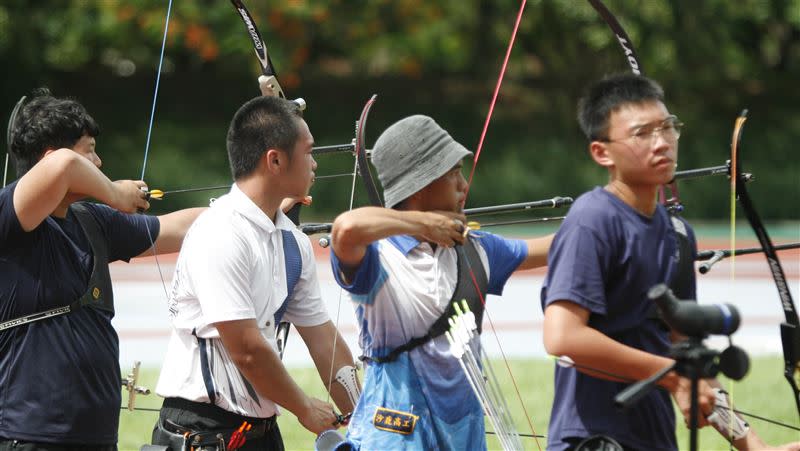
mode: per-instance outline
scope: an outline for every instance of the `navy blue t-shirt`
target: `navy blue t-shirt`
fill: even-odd
[[[71,313],[0,331],[0,437],[49,443],[116,444],[121,396],[118,337],[111,324],[112,314],[91,308],[83,308]],[[92,270],[93,258],[89,243],[71,209],[65,218],[48,217],[34,230],[25,233],[18,220],[12,203],[16,182],[0,190],[0,322],[70,304],[85,293]],[[160,229],[157,217],[124,214],[103,205],[86,203],[89,211],[97,218],[106,239],[110,261],[128,260],[152,246],[146,229],[156,238]]]
[[[666,355],[671,344],[668,333],[654,319],[648,319],[653,304],[645,294],[654,284],[669,282],[678,269],[679,252],[674,230],[667,212],[660,204],[651,218],[642,215],[603,188],[598,187],[577,199],[556,235],[549,253],[548,272],[541,295],[543,309],[552,302],[563,300],[576,303],[590,311],[589,325],[620,343],[655,354]],[[629,448],[655,450],[673,450],[677,448],[675,433],[675,418],[670,396],[665,390],[655,390],[624,413],[614,406],[613,398],[629,384],[599,379],[573,369],[556,366],[555,375],[555,394],[548,435],[548,450],[566,449],[564,438],[607,434]],[[690,227],[685,223],[693,254],[696,254],[696,243]],[[689,294],[695,298],[695,282],[693,271]]]

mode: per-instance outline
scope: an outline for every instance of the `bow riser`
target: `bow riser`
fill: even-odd
[[[800,374],[800,322],[795,305],[790,292],[782,266],[778,258],[775,247],[761,219],[756,210],[747,190],[742,174],[738,148],[741,138],[744,124],[747,118],[747,110],[743,110],[736,120],[731,145],[731,157],[733,173],[732,182],[735,193],[750,225],[759,240],[775,283],[784,313],[786,321],[781,324],[781,336],[784,358],[784,376],[792,389],[798,412],[800,417],[800,390],[796,379]]]

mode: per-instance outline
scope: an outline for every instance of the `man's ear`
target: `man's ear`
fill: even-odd
[[[425,197],[426,193],[427,185],[426,187],[414,193],[402,201],[401,204],[404,209],[414,210],[419,209],[421,203]]]
[[[608,168],[614,165],[613,159],[609,153],[608,148],[608,144],[600,141],[592,141],[589,146],[589,152],[592,158],[595,162],[601,166]]]
[[[264,166],[266,170],[270,173],[275,174],[279,173],[287,164],[286,160],[286,156],[281,152],[276,149],[269,149],[262,155],[261,159],[260,164]]]

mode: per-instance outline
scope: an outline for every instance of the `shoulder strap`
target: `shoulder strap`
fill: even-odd
[[[671,224],[676,240],[678,259],[677,269],[669,282],[670,287],[675,295],[680,299],[687,299],[690,297],[692,276],[694,269],[694,262],[692,256],[692,249],[685,223],[676,215],[670,215]]]
[[[482,320],[485,307],[482,300],[485,300],[488,288],[488,278],[484,267],[474,243],[469,238],[463,246],[457,246],[456,250],[458,257],[458,282],[450,303],[448,310],[444,316],[439,318],[432,328],[436,330],[436,336],[442,335],[449,328],[448,319],[456,314],[454,303],[466,299],[471,310],[475,315],[478,331],[482,333]],[[476,284],[480,292],[476,291]]]
[[[300,277],[302,270],[302,259],[297,241],[292,232],[288,230],[281,230],[283,240],[283,247],[286,271],[287,287],[287,296],[275,314],[275,324],[279,324],[288,306],[288,302],[292,295],[295,287]]]
[[[488,286],[488,280],[485,269],[471,237],[463,245],[455,247],[457,258],[457,281],[455,289],[447,308],[443,313],[433,324],[425,335],[413,338],[406,343],[395,348],[383,357],[369,357],[362,355],[359,359],[382,363],[386,363],[396,360],[399,355],[422,345],[435,338],[444,334],[448,329],[448,320],[456,314],[454,304],[463,299],[467,300],[470,309],[475,315],[479,333],[481,328],[484,306],[481,300],[485,298]],[[477,284],[480,294],[476,289]]]
[[[694,269],[694,265],[692,247],[685,224],[679,216],[673,212],[669,214],[671,232],[675,240],[677,259],[677,263],[674,271],[670,271],[669,280],[666,281],[670,288],[678,299],[685,300],[690,299],[692,275]],[[650,319],[660,321],[665,328],[668,328],[661,318],[659,311],[655,303],[652,303],[647,318]]]

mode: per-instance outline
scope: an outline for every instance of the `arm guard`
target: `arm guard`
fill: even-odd
[[[750,429],[749,424],[734,413],[728,401],[727,392],[715,387],[716,400],[713,413],[707,417],[707,421],[722,435],[732,441],[738,440],[745,437],[748,433]]]
[[[357,369],[353,366],[345,365],[340,368],[336,373],[335,378],[338,383],[343,386],[353,406],[356,405],[360,396],[361,392],[358,380],[356,376]]]

